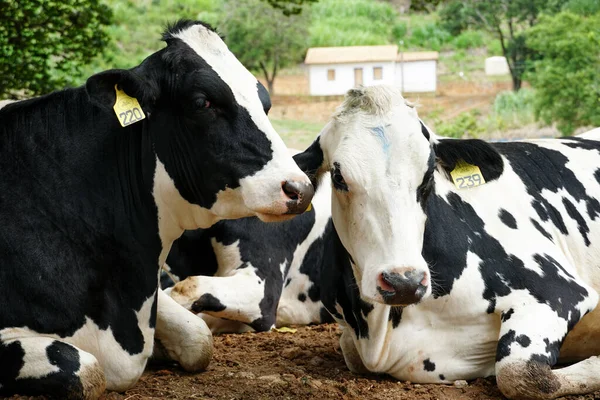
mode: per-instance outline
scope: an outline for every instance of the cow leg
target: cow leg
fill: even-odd
[[[192,372],[206,369],[212,357],[213,349],[213,340],[211,332],[204,321],[181,306],[160,289],[158,295],[157,318],[155,336],[155,351],[153,357],[161,359],[168,359],[176,361],[186,370]]]
[[[496,377],[498,386],[504,395],[512,399],[552,399],[567,395],[585,394],[600,389],[600,358],[594,356],[565,368],[552,370],[558,359],[560,347],[568,331],[567,321],[556,316],[546,305],[538,303],[536,306],[516,311],[507,320],[505,312],[501,326],[496,359]]]
[[[265,288],[265,282],[255,274],[254,268],[247,267],[236,270],[233,276],[221,277],[195,276],[189,277],[175,285],[170,292],[171,297],[186,308],[197,313],[201,312],[217,317],[246,323],[257,331],[267,331],[275,325],[276,319],[276,309],[282,290],[274,290],[270,294]]]
[[[349,328],[341,326],[342,332],[340,339],[340,344],[346,365],[351,372],[358,374],[368,374],[369,372],[364,365],[356,347],[352,334],[349,330]]]
[[[104,372],[98,361],[93,355],[64,342],[46,337],[29,337],[20,339],[13,339],[0,342],[0,395],[22,394],[27,395],[45,395],[60,399],[97,399],[105,391],[106,383]]]

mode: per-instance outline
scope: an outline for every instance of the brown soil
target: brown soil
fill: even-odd
[[[302,327],[294,333],[271,332],[224,335],[215,337],[215,355],[207,371],[194,374],[186,373],[175,365],[151,365],[136,385],[125,393],[107,393],[102,399],[107,400],[183,399],[255,400],[264,399],[342,399],[346,400],[371,399],[377,400],[404,399],[492,400],[503,399],[492,378],[475,380],[462,387],[451,385],[423,385],[400,382],[384,376],[357,376],[347,370],[338,343],[340,332],[334,323],[316,326]],[[600,398],[600,392],[585,396],[573,396],[565,399],[591,400]],[[23,400],[31,398],[15,396],[11,400]]]

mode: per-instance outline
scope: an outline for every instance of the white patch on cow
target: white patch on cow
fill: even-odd
[[[226,307],[223,311],[203,311],[206,313],[215,316],[249,323],[261,317],[260,302],[264,296],[265,285],[263,280],[258,277],[256,270],[250,262],[245,267],[236,269],[227,276],[191,276],[176,284],[169,294],[174,300],[185,308],[191,310],[193,303],[203,295],[210,294]],[[241,297],[240,293],[245,293]]]
[[[600,141],[600,127],[596,128],[578,135],[575,136],[586,139]]]
[[[307,252],[314,241],[323,236],[325,229],[331,215],[331,184],[329,174],[324,174],[320,179],[317,190],[312,202],[315,215],[315,222],[308,235],[304,241],[298,245],[294,252],[289,270],[284,282],[284,286],[277,310],[277,326],[284,326],[292,324],[307,324],[320,322],[320,312],[323,304],[319,301],[312,301],[308,295],[308,291],[313,283],[306,274],[299,272]],[[299,301],[298,296],[305,293],[307,299],[303,302]],[[287,279],[291,280],[289,285],[285,286]]]
[[[28,340],[21,340],[20,344],[24,351],[23,365],[16,379],[39,378],[49,375],[50,373],[59,372],[60,368],[56,365],[52,365],[44,353],[46,348],[51,345],[53,341],[43,341],[43,355],[40,357],[39,345],[36,341]]]
[[[212,335],[205,322],[179,305],[165,293],[159,290],[158,297],[158,307],[156,329],[156,338],[160,341],[161,347],[167,354],[169,359],[176,361],[187,371],[193,372],[207,368],[212,357],[213,347]]]
[[[243,178],[240,182],[240,188],[236,189],[241,192],[243,203],[235,203],[236,207],[241,208],[236,214],[249,213],[245,216],[255,215],[264,220],[271,220],[282,219],[275,216],[287,213],[287,199],[283,194],[281,186],[284,181],[294,181],[303,182],[308,185],[309,181],[290,156],[282,140],[276,132],[265,113],[258,94],[257,85],[258,81],[237,59],[229,50],[218,34],[201,25],[194,25],[175,34],[173,36],[180,39],[193,49],[219,76],[231,89],[237,102],[247,110],[254,123],[265,135],[270,142],[274,157],[259,171],[251,176]],[[225,207],[231,208],[232,204]],[[252,210],[252,215],[247,211]],[[214,206],[218,206],[219,200]]]
[[[218,276],[223,277],[232,275],[236,269],[242,266],[243,264],[239,247],[239,239],[230,245],[225,245],[219,242],[213,237],[211,240],[211,244],[217,260],[218,269],[214,276]]]
[[[72,345],[94,356],[103,368],[106,378],[106,387],[110,390],[123,391],[134,385],[142,374],[148,358],[152,354],[154,331],[149,325],[152,306],[154,302],[154,295],[147,299],[136,313],[139,328],[144,338],[143,352],[132,355],[122,348],[115,338],[111,328],[104,330],[100,329],[88,316],[84,325],[76,331],[73,336],[63,338],[53,334],[41,334],[26,327],[16,328],[7,328],[0,331],[3,343],[15,340],[21,340],[24,344],[27,340],[22,339],[53,338]],[[42,358],[30,360],[30,365],[35,365],[29,370],[25,370],[24,376],[42,376],[53,371],[43,366],[46,361]]]

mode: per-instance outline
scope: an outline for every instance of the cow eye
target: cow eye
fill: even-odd
[[[211,103],[208,99],[204,98],[201,98],[197,100],[196,101],[196,107],[199,108],[209,108],[213,105]]]
[[[349,190],[347,185],[342,175],[338,165],[334,165],[336,166],[331,170],[331,176],[334,187],[338,190],[344,191],[348,191]]]

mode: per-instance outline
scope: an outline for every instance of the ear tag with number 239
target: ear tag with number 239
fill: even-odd
[[[485,184],[485,181],[479,167],[471,164],[466,163],[464,160],[459,160],[456,164],[454,170],[450,173],[454,183],[457,188],[462,189],[466,189],[471,188]]]
[[[122,127],[128,126],[145,118],[145,115],[137,99],[128,95],[122,90],[115,85],[116,97],[116,101],[113,108],[118,119]]]

